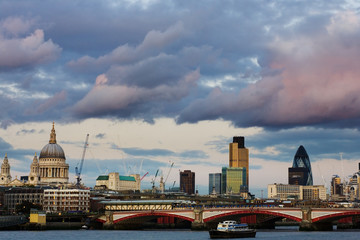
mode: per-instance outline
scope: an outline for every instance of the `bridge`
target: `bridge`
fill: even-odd
[[[243,207],[235,205],[233,206],[211,206],[179,203],[172,200],[157,200],[153,201],[109,201],[105,203],[105,213],[97,218],[97,221],[102,222],[104,226],[115,227],[130,225],[140,225],[146,222],[162,218],[167,218],[176,219],[174,224],[188,224],[193,228],[207,228],[214,227],[220,221],[228,219],[238,220],[243,217],[256,216],[256,222],[254,223],[257,227],[266,226],[272,228],[275,226],[275,222],[285,218],[290,220],[299,224],[301,230],[331,230],[334,223],[338,220],[351,217],[354,223],[360,222],[360,209],[354,208],[312,208],[308,207],[296,208],[271,207],[261,206],[247,206]]]

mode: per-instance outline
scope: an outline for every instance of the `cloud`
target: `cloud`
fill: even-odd
[[[67,95],[65,91],[64,90],[62,91],[57,93],[53,96],[47,99],[38,105],[35,109],[27,110],[25,113],[25,114],[30,115],[37,115],[49,110],[49,109],[51,110],[60,103],[64,101],[65,101]]]
[[[144,87],[120,85],[114,85],[108,84],[107,76],[101,75],[97,78],[96,84],[93,88],[83,99],[76,103],[73,109],[74,113],[83,117],[105,115],[109,114],[113,115],[117,115],[121,117],[137,116],[137,106],[141,105],[150,107],[146,111],[152,111],[162,102],[169,102],[178,101],[187,96],[194,85],[199,78],[199,71],[196,70],[179,79],[177,83],[171,86],[165,85],[159,85],[149,89]]]
[[[100,133],[96,135],[95,134],[95,138],[100,139],[104,139],[106,135],[105,133]]]
[[[125,152],[127,154],[134,156],[173,156],[175,153],[169,150],[163,149],[149,149],[131,148],[121,148],[121,150]]]
[[[0,22],[0,48],[1,52],[0,59],[0,70],[7,70],[35,66],[39,64],[47,63],[53,61],[59,56],[61,49],[58,45],[54,44],[51,39],[45,41],[44,36],[44,31],[41,29],[36,29],[32,32],[29,32],[33,24],[31,20],[25,20],[18,18],[10,17]],[[18,36],[26,33],[25,37]]]
[[[34,129],[26,130],[28,129],[23,129],[19,131],[15,134],[18,135],[23,135],[32,134],[36,132],[36,130]]]
[[[237,93],[224,91],[215,88],[206,98],[196,100],[181,112],[178,119],[178,123],[189,122],[195,122],[203,120],[222,119],[230,120],[237,126],[261,126],[278,128],[311,125],[316,125],[340,122],[346,119],[360,119],[360,99],[357,93],[360,89],[359,78],[360,70],[357,65],[360,47],[357,43],[360,37],[359,17],[350,12],[345,12],[341,18],[342,24],[336,24],[339,18],[335,15],[327,28],[332,31],[323,31],[314,36],[297,36],[290,38],[282,38],[278,36],[269,46],[269,54],[267,63],[270,70],[278,70],[278,73],[272,76],[264,75],[262,79],[243,88]],[[352,25],[351,29],[341,27],[344,21]]]
[[[160,52],[168,45],[172,43],[184,33],[183,23],[179,22],[171,26],[163,32],[156,30],[152,30],[148,32],[143,40],[143,42],[136,47],[132,47],[127,44],[122,45],[118,47],[111,52],[96,59],[92,57],[88,56],[84,56],[77,60],[73,60],[68,63],[68,66],[73,69],[79,71],[105,71],[111,66],[115,64],[130,64],[140,60],[147,57],[152,56]]]

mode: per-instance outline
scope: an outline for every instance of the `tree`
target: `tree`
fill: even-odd
[[[30,214],[30,210],[33,209],[42,210],[42,206],[38,204],[35,204],[31,202],[27,201],[23,201],[21,204],[17,204],[15,208],[16,213]]]

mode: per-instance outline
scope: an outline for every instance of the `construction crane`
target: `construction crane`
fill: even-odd
[[[156,192],[155,185],[155,181],[159,171],[159,168],[156,172],[155,176],[152,180],[151,182],[152,184],[152,192],[155,193]]]
[[[140,180],[142,181],[146,175],[148,175],[149,172],[146,172],[141,178]]]
[[[80,188],[81,184],[81,174],[84,161],[86,151],[88,144],[89,133],[88,135],[87,133],[85,142],[84,146],[79,168],[77,166],[75,167],[76,179],[76,187],[79,188]]]
[[[165,188],[165,183],[166,183],[169,176],[171,170],[174,164],[174,162],[171,162],[171,166],[170,166],[166,177],[164,182],[164,186]]]

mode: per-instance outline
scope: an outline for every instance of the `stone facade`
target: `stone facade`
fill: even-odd
[[[49,144],[45,145],[41,151],[39,158],[39,170],[40,180],[42,184],[47,184],[51,185],[58,184],[68,184],[68,176],[69,166],[66,162],[66,160],[64,152],[60,145],[57,144],[56,137],[55,128],[54,130],[54,123],[51,132],[50,137]]]
[[[74,189],[45,189],[44,192],[43,210],[47,212],[58,212],[75,211],[88,212],[90,204],[90,190]]]
[[[10,166],[8,160],[7,155],[6,153],[3,162],[1,166],[0,183],[2,185],[6,185],[10,183],[12,178],[11,179],[10,170]]]
[[[6,186],[43,185],[49,185],[54,186],[63,185],[67,185],[69,181],[69,177],[68,174],[69,170],[69,166],[66,162],[65,154],[61,146],[57,144],[55,128],[54,127],[54,122],[51,130],[49,143],[43,147],[40,153],[39,160],[36,153],[30,166],[30,172],[28,176],[22,176],[20,180],[16,179],[12,180],[10,173],[10,165],[6,154],[1,166],[0,183],[1,186]]]
[[[119,191],[140,191],[140,176],[139,174],[135,174],[128,176],[120,176],[118,172],[112,172],[114,173],[109,173],[109,175],[102,175],[97,178],[95,188],[100,189],[105,189]]]

